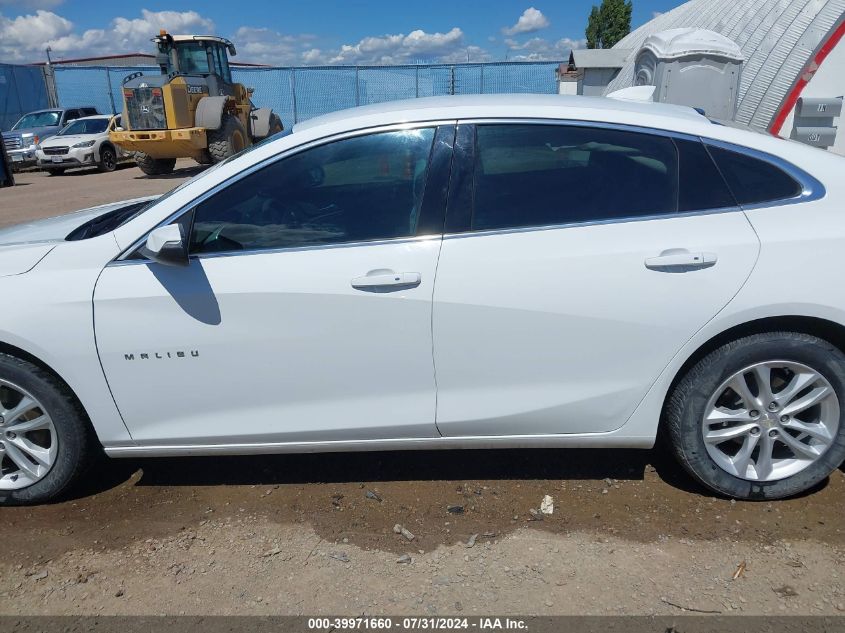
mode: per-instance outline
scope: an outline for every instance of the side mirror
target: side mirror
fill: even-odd
[[[184,234],[184,227],[180,224],[171,224],[156,228],[150,233],[142,250],[144,256],[160,264],[174,266],[187,266],[189,262],[187,240]]]

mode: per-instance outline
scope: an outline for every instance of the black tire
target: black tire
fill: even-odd
[[[115,149],[109,146],[100,147],[100,161],[97,168],[102,172],[113,172],[117,167],[117,155]]]
[[[218,163],[246,148],[249,144],[248,137],[240,121],[234,115],[223,114],[220,129],[207,131],[208,151],[213,163]]]
[[[156,159],[142,152],[137,152],[135,157],[137,165],[146,175],[153,176],[164,175],[172,173],[175,167],[176,162],[176,158]]]
[[[667,402],[664,412],[663,427],[677,460],[695,479],[713,491],[734,498],[753,500],[769,500],[793,496],[810,489],[827,477],[845,461],[845,354],[831,343],[810,335],[793,332],[773,332],[752,335],[732,341],[713,351],[694,365],[678,383]],[[774,360],[798,363],[808,366],[829,382],[841,404],[838,430],[829,448],[805,469],[782,479],[770,481],[754,481],[738,477],[721,468],[707,451],[702,431],[702,423],[708,401],[717,389],[735,373],[754,364]]]
[[[0,505],[15,505],[41,503],[57,499],[77,481],[97,455],[101,454],[93,431],[81,406],[65,384],[51,373],[36,365],[6,354],[0,354],[0,378],[25,390],[39,402],[49,415],[55,428],[59,449],[54,463],[45,476],[28,487],[15,490],[0,490]]]
[[[49,168],[45,170],[47,171],[49,176],[56,176],[63,175],[66,169],[62,168]]]

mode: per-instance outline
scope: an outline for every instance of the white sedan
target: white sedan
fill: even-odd
[[[0,351],[0,498],[6,503],[40,502],[62,494],[100,450],[112,457],[488,447],[649,447],[663,434],[687,472],[717,493],[748,499],[772,499],[797,494],[823,481],[845,459],[845,296],[841,290],[845,233],[845,159],[786,140],[716,124],[690,108],[579,97],[506,95],[425,99],[364,107],[311,120],[216,166],[155,201],[120,204],[0,233],[0,291],[4,299]]]
[[[89,166],[97,166],[102,172],[110,172],[115,170],[119,161],[129,157],[128,153],[112,143],[109,139],[109,132],[120,126],[120,115],[97,115],[77,119],[71,122],[56,134],[36,146],[37,165],[52,175],[62,174],[66,169]]]

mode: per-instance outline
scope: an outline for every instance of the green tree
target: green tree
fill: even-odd
[[[585,32],[588,48],[610,48],[627,35],[631,28],[632,0],[602,0],[601,5],[592,7]]]

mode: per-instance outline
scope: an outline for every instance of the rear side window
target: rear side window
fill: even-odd
[[[679,188],[678,211],[683,212],[726,208],[736,206],[736,202],[721,175],[708,154],[703,144],[699,141],[675,139],[679,158]]]
[[[522,125],[478,125],[474,182],[475,201],[472,220],[472,230],[563,224],[674,213],[678,203],[678,166],[675,146],[671,138],[618,130],[575,126],[526,124]]]
[[[749,156],[717,147],[709,146],[709,151],[739,204],[751,204],[769,202],[797,197],[802,191],[801,185],[789,175],[777,167],[765,161]]]

